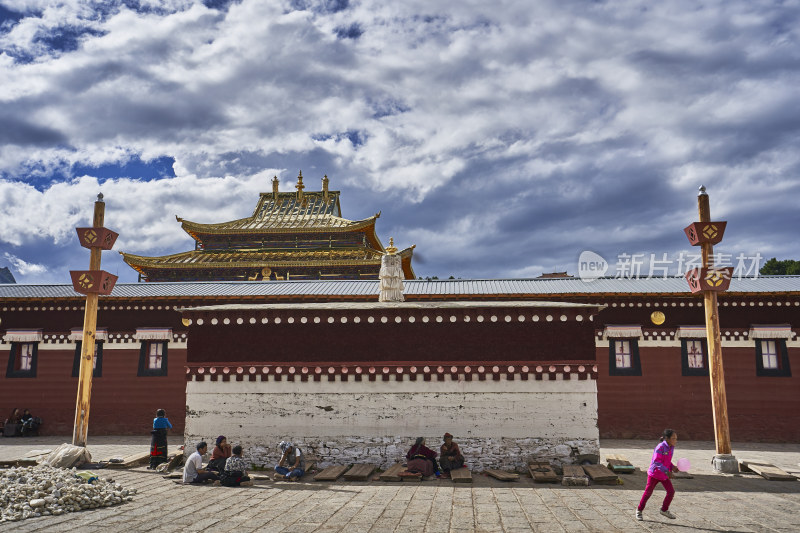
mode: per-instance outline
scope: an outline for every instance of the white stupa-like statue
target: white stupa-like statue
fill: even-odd
[[[404,301],[403,290],[404,290],[403,277],[403,272],[401,262],[401,257],[395,254],[399,250],[394,246],[393,239],[391,237],[389,247],[386,248],[387,252],[382,258],[379,276],[380,281],[379,285],[380,289],[379,302],[400,302]]]

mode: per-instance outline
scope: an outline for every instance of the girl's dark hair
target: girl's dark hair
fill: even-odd
[[[232,453],[235,455],[239,455],[241,454],[243,450],[241,445],[237,445],[232,449]]]
[[[661,441],[665,441],[672,437],[676,432],[672,429],[665,429],[662,434]]]
[[[163,409],[158,409],[156,413],[156,416],[159,417],[164,417],[165,415],[165,410]]]
[[[424,439],[423,437],[418,437],[415,442],[414,446],[417,447],[421,445],[423,443]]]

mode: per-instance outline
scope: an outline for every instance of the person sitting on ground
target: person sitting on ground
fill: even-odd
[[[20,419],[22,424],[21,429],[21,434],[24,436],[38,435],[38,431],[39,427],[42,423],[41,418],[37,417],[33,417],[29,409],[25,409]]]
[[[212,452],[211,458],[208,464],[207,469],[221,473],[224,471],[227,459],[232,456],[232,452],[230,444],[228,444],[225,436],[221,435],[216,438],[216,444]]]
[[[220,480],[221,484],[225,486],[252,486],[253,482],[247,474],[247,466],[242,456],[243,451],[242,446],[238,445],[233,447],[231,457],[227,458],[224,466]]]
[[[301,450],[290,442],[286,441],[282,441],[279,445],[282,455],[278,464],[275,468],[276,478],[279,479],[281,475],[286,481],[296,481],[304,475],[305,469],[305,463],[304,456]]]
[[[430,449],[425,446],[425,439],[422,437],[418,437],[413,445],[408,452],[406,456],[408,460],[407,467],[407,472],[412,472],[421,473],[425,478],[435,474],[437,477],[441,475],[436,460],[436,452]]]
[[[443,435],[444,442],[440,448],[440,465],[445,475],[449,475],[450,471],[464,467],[464,458],[460,451],[459,446],[453,440],[453,435],[448,432]]]
[[[4,436],[11,437],[19,435],[21,431],[22,424],[21,420],[22,412],[20,408],[14,408],[9,417],[5,420],[4,427]]]
[[[206,442],[199,442],[196,447],[196,452],[192,453],[186,461],[184,468],[183,481],[184,484],[193,483],[204,483],[210,480],[215,481],[219,481],[219,476],[215,473],[202,468],[202,458],[207,452],[207,446]]]
[[[157,409],[156,416],[153,421],[153,428],[151,432],[150,464],[148,469],[155,469],[158,465],[168,461],[167,451],[168,453],[167,431],[173,427],[167,417],[164,409]]]

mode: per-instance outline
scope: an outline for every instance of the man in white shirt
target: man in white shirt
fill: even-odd
[[[209,480],[217,481],[219,478],[217,474],[202,468],[202,457],[207,453],[207,443],[201,442],[196,445],[196,452],[192,453],[186,461],[183,476],[183,483],[203,483]]]

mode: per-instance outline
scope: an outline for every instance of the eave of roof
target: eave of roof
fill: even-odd
[[[556,279],[485,279],[463,280],[406,280],[404,294],[414,298],[433,298],[438,297],[457,298],[466,297],[481,298],[504,297],[523,298],[576,297],[596,298],[600,297],[625,298],[647,296],[691,298],[701,298],[690,294],[684,277],[643,279],[603,278],[588,283],[576,278]],[[234,298],[238,297],[345,298],[377,297],[379,280],[299,280],[295,281],[170,282],[118,283],[110,295],[100,299],[127,298]],[[761,276],[757,278],[733,278],[729,291],[721,294],[721,298],[752,296],[800,296],[800,276]],[[32,285],[12,284],[0,284],[0,299],[31,299],[84,298],[72,290],[71,284]]]

